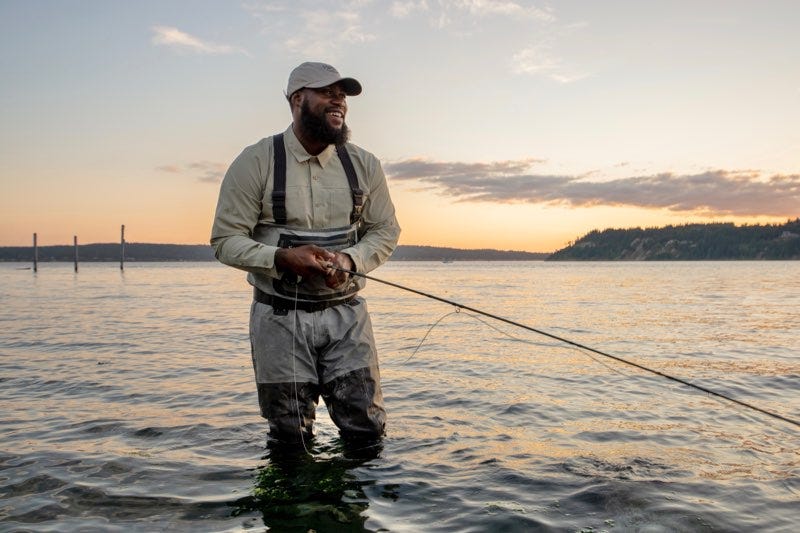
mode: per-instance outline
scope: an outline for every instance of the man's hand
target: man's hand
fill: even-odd
[[[328,274],[330,270],[329,265],[335,260],[336,254],[312,244],[292,248],[279,248],[275,255],[275,265],[280,270],[289,271],[301,277],[311,277],[314,275],[319,275],[326,276],[326,284]]]
[[[338,267],[347,270],[354,271],[355,267],[352,258],[347,254],[336,252],[328,270],[325,279],[326,285],[330,288],[335,289],[339,288],[349,280],[350,276],[347,272],[343,272],[333,267]]]

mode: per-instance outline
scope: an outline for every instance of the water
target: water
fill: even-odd
[[[317,438],[307,454],[291,455],[267,446],[265,423],[259,418],[246,329],[250,295],[240,272],[212,263],[129,264],[123,274],[112,264],[84,264],[76,275],[69,264],[43,264],[36,275],[19,264],[0,264],[0,531],[226,531],[275,529],[281,531],[794,531],[800,516],[800,435],[798,428],[658,377],[504,324],[453,312],[451,306],[372,282],[366,290],[380,351],[389,429],[382,446],[358,450],[343,445],[321,404]],[[800,262],[628,263],[390,263],[374,275],[515,320],[657,369],[792,418],[800,420]],[[431,324],[441,319],[415,353]]]

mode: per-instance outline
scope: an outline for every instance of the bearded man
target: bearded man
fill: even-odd
[[[348,109],[346,97],[360,94],[363,86],[355,79],[341,76],[333,66],[309,61],[298,66],[290,74],[286,91],[293,122],[285,131],[245,148],[231,165],[222,182],[211,237],[217,260],[248,272],[247,279],[255,291],[250,316],[250,342],[261,415],[268,420],[271,438],[295,443],[313,437],[316,406],[321,395],[343,438],[373,439],[384,435],[385,419],[377,355],[367,304],[359,294],[365,279],[347,272],[367,273],[386,262],[396,246],[400,230],[380,162],[374,155],[351,143],[345,119]]]

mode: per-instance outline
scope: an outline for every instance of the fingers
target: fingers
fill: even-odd
[[[338,272],[346,276],[350,275],[346,272],[342,272],[342,270],[350,271],[354,270],[353,262],[350,256],[344,253],[336,252],[334,260],[331,262],[331,266],[330,273]]]
[[[354,270],[353,262],[349,255],[338,252],[336,251],[334,260],[331,262],[330,267],[326,275],[326,285],[331,288],[337,288],[343,285],[349,280],[351,274],[338,269],[349,270]]]
[[[288,270],[302,277],[308,277],[312,275],[326,274],[329,269],[329,263],[335,259],[335,254],[315,245],[304,245],[299,247],[289,248],[282,248],[277,251],[275,257],[275,262],[277,267],[282,270]]]
[[[309,244],[293,248],[282,248],[277,251],[275,257],[276,266],[281,270],[290,271],[301,277],[324,276],[325,284],[330,288],[338,288],[347,283],[350,277],[349,273],[342,270],[352,271],[355,267],[352,258],[347,254],[329,251],[316,245]]]

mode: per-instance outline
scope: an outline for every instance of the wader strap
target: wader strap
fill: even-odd
[[[274,159],[272,201],[273,217],[276,225],[286,225],[287,221],[286,202],[286,152],[282,134],[273,135],[273,143]],[[336,146],[336,151],[346,175],[351,191],[353,206],[353,210],[350,217],[351,224],[359,222],[361,218],[364,201],[364,195],[362,189],[360,189],[356,172],[348,152],[344,145]]]
[[[274,164],[273,175],[274,180],[272,194],[272,202],[273,216],[277,225],[286,225],[287,221],[286,202],[286,153],[283,138],[283,134],[278,134],[273,137]]]
[[[351,225],[360,221],[363,208],[364,196],[363,191],[360,189],[356,173],[351,159],[345,145],[339,145],[335,147],[340,160],[346,174],[351,191],[353,204],[353,210],[350,219]]]

